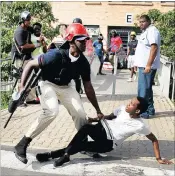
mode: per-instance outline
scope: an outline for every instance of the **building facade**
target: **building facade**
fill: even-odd
[[[141,14],[151,9],[157,9],[163,12],[167,12],[174,9],[174,2],[153,2],[149,1],[149,2],[144,1],[140,2],[113,2],[109,1],[103,2],[97,1],[99,2],[89,2],[83,1],[85,2],[50,2],[51,4],[54,16],[59,19],[59,23],[69,24],[72,23],[73,19],[77,17],[81,18],[83,21],[83,23],[87,28],[92,39],[95,39],[101,32],[108,43],[109,41],[109,34],[112,29],[115,29],[121,36],[124,43],[125,48],[127,43],[129,39],[129,34],[132,29],[136,30],[134,25],[137,21],[136,17]]]

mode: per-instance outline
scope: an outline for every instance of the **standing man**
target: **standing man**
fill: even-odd
[[[40,43],[32,44],[31,39],[31,32],[33,32],[31,25],[30,27],[31,16],[30,12],[26,11],[23,11],[20,16],[20,20],[19,25],[15,31],[14,36],[14,40],[11,51],[12,57],[12,59],[15,54],[15,62],[14,64],[17,69],[24,68],[28,61],[32,59],[31,54],[36,48],[40,47]],[[28,100],[28,101],[32,101],[33,99],[32,91],[29,95]],[[16,91],[18,91],[19,87],[17,84]],[[22,58],[23,60],[24,58],[24,64],[23,62]],[[26,105],[25,102],[24,105]],[[23,63],[23,67],[22,65]]]
[[[161,41],[160,34],[158,30],[155,26],[151,25],[151,21],[148,15],[142,15],[139,20],[140,26],[141,31],[142,29],[142,33],[140,36],[136,50],[135,55],[135,67],[136,65],[139,69],[138,86],[138,96],[146,98],[148,102],[148,108],[146,112],[140,115],[144,118],[149,118],[149,116],[151,116],[155,115],[154,103],[153,98],[153,93],[152,86],[153,82],[156,72],[159,67],[160,63],[160,49]]]
[[[39,23],[37,22],[33,24],[33,34],[31,36],[31,42],[36,45],[38,42],[40,45],[40,47],[36,48],[32,53],[32,57],[33,59],[37,59],[40,55],[47,52],[47,48],[44,36],[41,34],[42,25]]]
[[[98,40],[94,41],[93,46],[95,49],[95,51],[99,59],[100,63],[99,72],[98,70],[98,75],[104,75],[106,74],[102,73],[103,61],[104,63],[103,57],[105,50],[104,52],[103,46],[102,39],[103,41],[103,36],[98,36]]]
[[[83,54],[86,48],[86,42],[89,38],[88,34],[85,27],[81,24],[77,23],[72,23],[66,30],[66,35],[65,39],[66,41],[59,49],[55,49],[51,50],[45,54],[41,55],[38,59],[33,60],[28,63],[24,69],[21,80],[21,84],[20,93],[24,88],[25,84],[33,68],[40,68],[42,71],[42,76],[43,80],[38,83],[40,95],[39,96],[41,105],[43,110],[41,114],[32,125],[25,135],[15,147],[15,156],[22,162],[26,164],[28,161],[26,157],[26,151],[28,146],[32,140],[39,134],[55,119],[59,112],[59,108],[58,99],[65,106],[72,117],[75,124],[76,129],[79,130],[83,125],[87,123],[86,115],[78,92],[69,85],[72,79],[75,79],[81,76],[87,97],[95,109],[99,118],[104,117],[99,107],[96,97],[95,92],[91,83],[90,76],[90,65],[87,59]]]
[[[112,36],[110,42],[110,46],[108,50],[110,52],[109,56],[109,60],[111,63],[113,67],[114,65],[114,58],[115,54],[119,52],[122,46],[122,41],[118,33],[117,34],[115,30],[112,30]],[[112,71],[113,74],[114,70],[114,68]]]
[[[135,73],[136,68],[136,66],[134,69],[134,57],[136,48],[138,41],[137,39],[136,41],[136,34],[133,30],[130,35],[131,39],[128,44],[127,56],[126,58],[128,61],[128,67],[131,72],[131,75],[129,79],[128,78],[128,82],[132,82],[133,80],[133,75],[135,74],[134,81],[136,77],[136,71]]]

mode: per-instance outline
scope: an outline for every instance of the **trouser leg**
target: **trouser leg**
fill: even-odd
[[[58,99],[54,89],[52,85],[49,84],[42,81],[39,84],[41,91],[41,95],[39,96],[41,105],[42,107],[42,112],[40,116],[35,120],[29,129],[26,134],[26,137],[34,138],[35,137],[43,131],[55,118],[58,114],[59,110]]]
[[[113,142],[111,140],[107,140],[106,132],[105,131],[101,124],[94,125],[90,124],[86,124],[79,130],[72,140],[68,146],[64,151],[70,155],[72,155],[78,152],[83,151],[97,152],[101,153],[105,152],[110,151],[112,150],[112,146]],[[89,141],[84,141],[84,137],[85,138],[89,135],[94,141],[87,142]]]
[[[60,94],[59,99],[60,101],[65,107],[68,111],[70,115],[71,115],[75,125],[76,129],[78,130],[84,125],[87,123],[86,114],[84,110],[82,102],[79,95],[76,90],[71,87],[68,86],[68,87],[58,90],[60,91],[59,94]]]

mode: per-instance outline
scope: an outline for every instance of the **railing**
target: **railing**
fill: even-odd
[[[175,61],[170,62],[168,57],[161,55],[160,62],[160,69],[158,69],[158,80],[161,92],[167,97],[171,99],[171,100],[175,100],[175,90],[174,92],[175,84]]]
[[[0,64],[1,76],[1,80],[0,85],[1,83],[0,90],[1,91],[10,91],[12,87],[14,82],[12,77],[11,74],[11,68],[12,70],[11,65],[11,63],[12,59],[2,59],[1,61],[0,59]]]

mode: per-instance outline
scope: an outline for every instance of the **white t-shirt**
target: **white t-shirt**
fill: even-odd
[[[111,120],[106,120],[107,123],[111,131],[113,136],[114,144],[120,145],[125,139],[133,135],[134,134],[147,135],[151,133],[148,127],[141,118],[131,118],[129,114],[130,113],[127,113],[125,109],[127,107],[125,106],[121,106],[121,107],[117,109],[113,112],[115,116],[118,116],[115,119]],[[114,145],[114,149],[116,146],[117,145]]]
[[[161,39],[160,34],[158,30],[155,26],[150,25],[140,36],[140,38],[139,38],[135,53],[135,60],[134,65],[138,67],[146,67],[149,57],[151,48],[151,44],[157,44],[158,48],[157,54],[154,61],[153,60],[152,69],[156,69],[160,67],[160,51]]]

